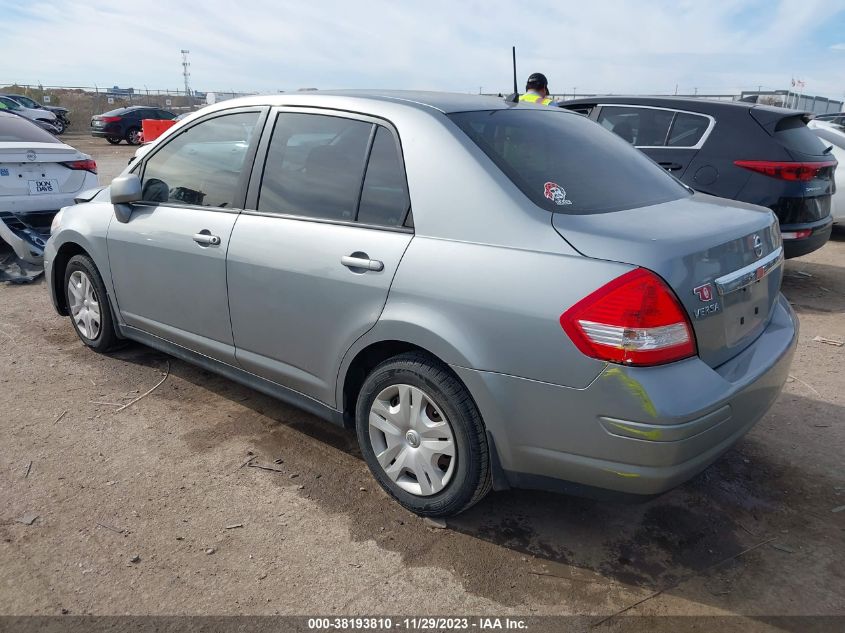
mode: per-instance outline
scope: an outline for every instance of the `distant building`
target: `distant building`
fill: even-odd
[[[804,111],[812,112],[816,114],[835,113],[843,111],[843,102],[819,96],[808,95],[789,90],[776,90],[772,91],[743,91],[739,97],[740,101],[769,105]]]
[[[122,96],[133,95],[135,92],[134,88],[119,88],[118,86],[114,86],[106,90],[107,96]]]

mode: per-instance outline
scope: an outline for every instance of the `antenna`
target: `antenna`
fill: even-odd
[[[519,96],[517,78],[516,57],[515,46],[512,46],[512,54],[513,76],[513,93],[506,98],[506,101],[508,102],[519,103]]]
[[[182,48],[181,52],[183,61],[182,60],[184,83],[185,93],[186,97],[191,95],[190,83],[189,81],[190,73],[188,69],[190,65],[188,61],[188,55],[190,51]]]

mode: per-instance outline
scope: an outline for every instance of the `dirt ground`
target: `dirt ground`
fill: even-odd
[[[787,263],[784,291],[801,318],[801,337],[788,384],[774,408],[734,449],[694,480],[650,502],[628,505],[525,491],[497,492],[441,530],[404,511],[376,486],[358,452],[354,435],[249,389],[138,344],[104,357],[83,348],[68,321],[54,314],[43,282],[0,289],[0,614],[458,614],[589,615],[596,622],[643,600],[624,615],[745,615],[758,620],[773,615],[845,615],[845,349],[813,340],[817,336],[845,341],[845,232],[839,232],[823,250]],[[133,149],[81,136],[67,140],[95,157],[106,181],[124,166]],[[159,382],[169,365],[169,377],[154,393],[119,412],[117,405],[127,403]],[[29,514],[38,515],[30,526],[17,521]]]

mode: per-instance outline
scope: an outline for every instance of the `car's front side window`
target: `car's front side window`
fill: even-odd
[[[188,204],[208,207],[229,208],[233,206],[241,172],[260,114],[256,112],[243,112],[220,116],[200,122],[172,139],[145,161],[142,183],[142,197],[144,202]]]

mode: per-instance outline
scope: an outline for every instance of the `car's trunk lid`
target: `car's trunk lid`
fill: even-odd
[[[71,193],[79,190],[84,180],[84,173],[67,168],[62,163],[86,159],[88,157],[67,145],[52,143],[38,143],[11,142],[4,143],[0,151],[0,196],[33,196],[52,193]]]
[[[695,332],[699,355],[709,366],[718,366],[739,353],[761,333],[768,321],[779,291],[782,277],[782,253],[777,221],[771,212],[754,206],[699,194],[692,197],[656,205],[600,214],[584,215],[553,214],[553,226],[573,247],[588,257],[623,262],[649,269],[660,275],[674,290],[688,314]]]

